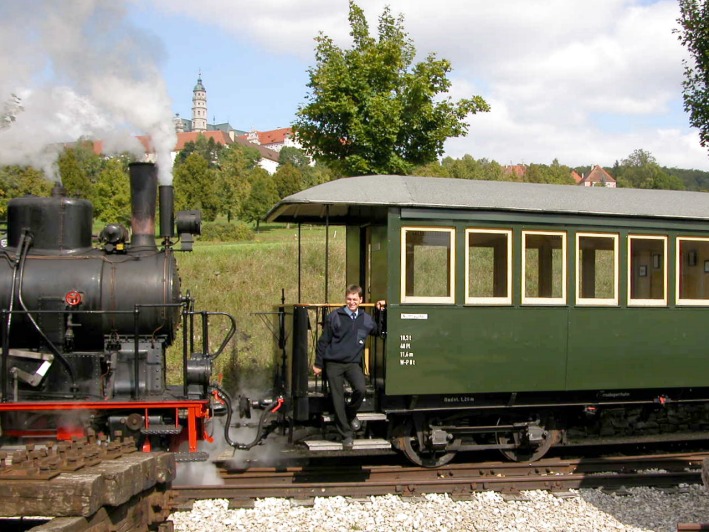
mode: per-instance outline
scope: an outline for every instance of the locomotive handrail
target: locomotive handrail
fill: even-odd
[[[234,317],[230,314],[225,312],[213,311],[202,311],[201,313],[206,316],[226,316],[229,320],[231,325],[230,328],[221,344],[214,354],[210,355],[210,360],[213,361],[222,353],[226,346],[236,333],[236,321]],[[206,339],[206,335],[203,335],[203,340]]]

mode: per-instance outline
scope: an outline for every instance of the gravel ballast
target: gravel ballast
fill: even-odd
[[[364,500],[352,501],[342,497],[315,498],[312,506],[303,506],[287,499],[269,498],[256,501],[254,508],[229,510],[227,500],[196,501],[191,512],[177,512],[171,515],[176,531],[310,531],[314,532],[343,531],[399,532],[404,531],[576,531],[676,531],[678,523],[709,522],[709,495],[702,485],[687,485],[671,491],[646,488],[631,488],[618,493],[608,493],[595,489],[573,490],[560,497],[544,491],[527,491],[512,500],[494,492],[474,493],[464,500],[454,500],[446,494],[430,494],[412,498],[404,498],[392,495],[371,497]]]

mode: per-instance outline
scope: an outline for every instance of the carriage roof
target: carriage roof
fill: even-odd
[[[575,186],[391,175],[371,175],[340,179],[322,184],[286,197],[273,207],[266,216],[267,221],[306,223],[324,223],[326,216],[331,224],[345,223],[353,219],[384,214],[389,207],[425,209],[448,209],[482,211],[507,211],[525,213],[580,214],[585,215],[698,220],[709,220],[709,194],[696,192]]]

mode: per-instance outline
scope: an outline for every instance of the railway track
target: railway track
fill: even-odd
[[[491,491],[516,494],[522,491],[540,489],[555,492],[562,492],[579,488],[614,488],[637,486],[672,487],[688,483],[701,483],[701,469],[703,460],[709,457],[709,453],[682,453],[672,454],[596,458],[590,459],[547,459],[532,463],[488,462],[473,464],[453,464],[437,469],[431,469],[406,466],[379,465],[365,466],[330,464],[277,468],[230,469],[226,464],[219,469],[223,485],[198,486],[194,485],[173,485],[172,502],[176,509],[187,508],[195,499],[229,499],[231,507],[251,507],[256,499],[271,497],[289,498],[307,503],[316,497],[341,496],[358,498],[376,495],[396,494],[402,496],[415,496],[427,493],[447,493],[454,497],[464,497],[474,492]]]

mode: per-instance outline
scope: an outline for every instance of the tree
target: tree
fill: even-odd
[[[218,213],[219,199],[215,185],[215,175],[214,170],[209,168],[209,163],[199,153],[192,153],[181,163],[174,166],[174,179],[175,201],[176,208],[181,210],[194,209],[201,209],[204,221],[213,221]]]
[[[57,162],[61,179],[67,195],[92,200],[93,184],[97,181],[104,164],[103,158],[93,152],[93,144],[89,141],[79,140],[75,145],[66,148],[60,155]]]
[[[447,76],[451,70],[450,62],[431,53],[424,61],[414,64],[415,49],[403,27],[403,17],[394,18],[387,6],[379,18],[378,40],[371,36],[363,10],[350,0],[349,15],[353,45],[351,49],[344,50],[335,45],[332,39],[321,33],[316,38],[316,66],[309,70],[309,88],[308,103],[300,107],[293,127],[305,150],[317,160],[334,164],[343,175],[387,173],[408,173],[414,165],[422,165],[435,161],[443,152],[443,143],[448,137],[466,136],[468,127],[464,120],[467,115],[490,110],[488,105],[480,95],[454,102],[450,97],[441,98],[452,85]]]
[[[641,149],[636,149],[625,159],[620,162],[615,169],[618,185],[622,187],[653,189],[673,189],[680,190],[685,188],[681,180],[675,176],[669,174],[660,167],[651,153]]]
[[[259,169],[253,172],[251,183],[251,189],[248,197],[243,207],[243,216],[247,221],[255,223],[257,233],[261,220],[272,206],[279,200],[277,190],[273,178],[265,170]]]
[[[257,166],[260,156],[257,150],[239,145],[233,144],[221,152],[219,168],[217,174],[217,188],[220,199],[219,211],[227,216],[227,220],[231,222],[232,218],[240,216],[244,203],[248,197],[251,187],[249,180],[251,174]]]
[[[279,153],[279,165],[290,164],[302,170],[308,168],[311,162],[307,154],[301,149],[290,146],[284,146]]]
[[[131,217],[130,184],[126,161],[120,158],[112,158],[107,161],[93,189],[94,217],[106,223],[116,222],[129,225]]]
[[[177,155],[175,163],[183,163],[192,153],[196,153],[200,155],[208,162],[210,167],[214,167],[218,166],[220,158],[225,146],[216,142],[211,136],[208,140],[203,134],[199,134],[196,141],[191,141],[186,143],[181,151]]]
[[[298,192],[303,189],[303,173],[300,168],[297,167],[290,163],[279,166],[276,172],[273,176],[274,183],[276,187],[278,195],[281,199]]]
[[[30,194],[42,197],[47,197],[50,193],[53,185],[44,175],[41,171],[32,167],[24,166],[6,166],[0,168],[0,217],[7,217],[7,203],[9,199]]]
[[[702,146],[709,147],[709,0],[679,0],[680,10],[680,17],[678,21],[682,28],[678,32],[680,41],[687,49],[692,57],[692,61],[683,60],[685,78],[683,82],[683,90],[684,110],[689,113],[689,121],[691,126],[699,129],[700,142]]]

